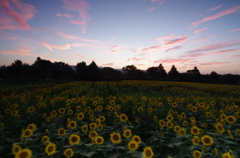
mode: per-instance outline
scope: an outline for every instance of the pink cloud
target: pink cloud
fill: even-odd
[[[160,37],[162,38],[157,38],[157,40],[163,40],[164,39],[173,37],[173,35],[167,35],[169,36]]]
[[[139,58],[133,57],[135,58],[131,58],[126,61],[138,61],[146,59],[147,58]]]
[[[69,18],[74,17],[72,15],[68,14],[63,14],[65,18],[66,17]]]
[[[234,29],[227,32],[229,33],[232,33],[236,31],[240,31],[240,28],[236,28],[238,29]]]
[[[95,40],[87,39],[72,35],[69,35],[64,33],[58,32],[56,32],[54,33],[63,38],[76,40],[80,40],[86,42],[91,42],[102,43],[102,41]]]
[[[109,63],[105,64],[102,64],[102,66],[113,66],[115,64],[113,63]]]
[[[62,15],[63,14],[57,13],[56,12],[56,16],[61,17]]]
[[[181,35],[181,38],[177,38],[169,40],[164,40],[164,42],[167,42],[162,46],[165,47],[177,44],[188,40],[188,38],[186,37],[182,37]]]
[[[218,65],[230,63],[231,62],[210,62],[208,63],[200,63],[201,66],[210,65]]]
[[[72,55],[77,56],[83,58],[83,56],[79,54],[75,53]]]
[[[156,9],[154,8],[156,7],[151,7],[148,11],[150,12]]]
[[[33,54],[29,52],[32,52],[35,48],[30,46],[24,45],[18,45],[19,47],[18,49],[12,50],[4,50],[0,53],[7,55],[16,55],[29,56],[33,56]]]
[[[160,46],[151,46],[153,47],[145,48],[140,50],[141,52],[145,52],[159,49],[162,47]]]
[[[86,27],[88,24],[88,23],[91,19],[90,15],[87,12],[88,9],[89,11],[90,6],[91,5],[84,0],[62,0],[65,5],[63,8],[70,11],[76,11],[78,12],[81,19],[81,21],[79,21],[71,20],[70,22],[74,24],[79,25],[82,32],[82,33],[86,33]]]
[[[203,19],[196,22],[193,22],[191,23],[191,27],[189,28],[196,27],[202,23],[207,21],[216,19],[221,17],[225,15],[234,13],[240,10],[240,5],[237,6],[233,7],[229,9],[223,11],[213,15],[209,17],[204,17]]]
[[[208,38],[204,37],[199,39],[201,41],[207,40],[206,39]]]
[[[240,58],[240,54],[235,55],[229,56],[235,58]]]
[[[46,47],[52,51],[54,51],[50,48],[60,49],[58,50],[63,50],[70,49],[70,45],[69,44],[65,44],[64,46],[55,45],[51,45],[47,43],[43,42],[42,41],[42,45],[46,46]]]
[[[158,3],[158,5],[162,5],[165,1],[166,0],[149,0],[151,1],[149,2]]]
[[[206,12],[209,11],[213,11],[221,7],[223,4],[222,4],[220,5],[219,5],[213,8],[206,10]]]
[[[174,50],[181,49],[181,46],[177,46],[166,50],[166,52],[171,51],[169,50]]]
[[[10,0],[1,0],[0,3],[0,7],[3,14],[3,16],[0,16],[0,22],[1,20],[0,29],[16,29],[21,30],[23,27],[25,30],[29,30],[30,28],[26,21],[32,18],[35,14],[36,10],[33,6],[26,3],[22,2],[18,0],[11,0],[17,9],[21,11],[21,14],[14,10],[13,11],[13,7],[9,5]]]
[[[111,53],[118,53],[121,46],[119,45],[113,45],[112,47],[111,45],[110,52]]]
[[[240,51],[240,49],[231,49],[227,50],[224,50],[216,52],[208,53],[208,55],[221,54],[226,53],[230,53]]]
[[[199,30],[194,31],[195,34],[197,34],[207,29],[207,27],[204,28]]]
[[[181,64],[185,63],[189,61],[193,61],[195,59],[165,59],[163,60],[162,59],[154,61],[154,63],[181,63]]]

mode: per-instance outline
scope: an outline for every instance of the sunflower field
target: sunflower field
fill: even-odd
[[[176,82],[146,81],[97,82],[88,82],[80,81],[61,84],[52,83],[28,85],[20,87],[1,89],[0,94],[0,157],[7,158],[43,158],[48,157],[57,158],[74,157],[91,158],[201,158],[239,158],[240,152],[240,86]]]

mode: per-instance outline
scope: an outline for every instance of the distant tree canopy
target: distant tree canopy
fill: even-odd
[[[122,68],[122,71],[118,70],[108,67],[99,68],[93,60],[88,66],[84,61],[80,62],[75,66],[71,66],[61,61],[53,63],[49,60],[42,59],[38,56],[32,65],[25,64],[20,60],[15,60],[11,65],[7,66],[4,65],[0,67],[0,78],[63,78],[69,78],[78,80],[83,81],[119,81],[123,79],[138,80],[163,80],[193,82],[221,83],[228,83],[232,84],[235,83],[240,84],[240,75],[225,74],[227,75],[220,75],[213,71],[208,75],[202,75],[199,70],[196,66],[191,70],[189,70],[185,73],[179,73],[175,65],[173,65],[167,74],[162,64],[160,62],[159,66],[154,66],[150,67],[145,71],[139,69],[134,65],[128,65]]]

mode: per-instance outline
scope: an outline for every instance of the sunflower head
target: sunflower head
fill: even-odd
[[[145,147],[143,152],[142,153],[143,157],[146,158],[151,158],[155,155],[154,154],[151,147]]]
[[[193,153],[193,157],[196,158],[201,158],[202,155],[200,151],[198,150],[194,150]]]
[[[90,129],[94,129],[97,128],[97,124],[94,122],[93,122],[89,125],[90,127]]]
[[[22,131],[22,135],[21,136],[25,138],[31,137],[33,133],[34,132],[30,129],[27,129]]]
[[[114,132],[110,134],[110,140],[113,142],[111,143],[118,144],[121,142],[121,137],[120,133],[118,133]]]
[[[228,123],[231,124],[235,123],[237,119],[235,116],[228,116],[225,118]]]
[[[94,144],[99,145],[103,144],[104,142],[104,138],[101,136],[97,136],[94,140]]]
[[[134,151],[138,148],[139,144],[135,141],[133,140],[129,142],[128,144],[128,148],[130,151]]]
[[[17,154],[17,158],[31,158],[32,156],[32,151],[29,149],[24,149],[22,150]]]
[[[14,144],[12,147],[12,154],[16,155],[20,153],[19,152],[22,150],[21,146],[17,145],[18,144]]]
[[[58,131],[58,135],[60,136],[64,136],[66,134],[66,130],[63,128],[59,128]]]
[[[53,155],[56,151],[56,144],[50,142],[45,148],[45,152],[49,155],[47,156]]]
[[[141,142],[141,137],[137,135],[134,135],[132,138],[132,140],[138,143],[139,145]]]
[[[194,137],[190,140],[192,140],[192,144],[195,145],[199,145],[199,144],[201,141],[199,137],[197,136],[192,136]]]
[[[92,130],[89,134],[89,136],[93,141],[98,135],[98,133],[97,132],[93,130],[93,132]]]
[[[217,123],[214,125],[218,132],[220,133],[224,133],[225,131],[225,130],[222,124],[221,123]]]
[[[212,137],[208,135],[203,135],[205,136],[201,137],[201,142],[206,146],[211,146],[214,142],[213,138]]]
[[[120,117],[120,121],[125,122],[128,120],[128,116],[125,114],[121,114]]]
[[[168,120],[166,121],[173,121],[173,116],[171,115],[167,115],[166,119]]]
[[[132,135],[132,133],[130,129],[125,129],[123,132],[123,136],[126,138],[130,138]]]
[[[198,127],[194,126],[192,127],[190,132],[194,135],[199,135],[200,133],[200,129]]]
[[[80,143],[80,136],[79,135],[71,134],[69,138],[69,144],[71,145],[75,145]]]
[[[88,130],[88,125],[83,125],[82,127],[82,131],[86,133]]]
[[[72,148],[68,148],[64,150],[64,155],[68,158],[73,156],[74,154],[74,152]]]

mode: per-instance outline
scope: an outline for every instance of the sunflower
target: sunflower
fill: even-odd
[[[97,124],[94,122],[89,125],[90,127],[90,129],[94,129],[97,128]]]
[[[31,106],[27,109],[27,113],[30,112],[30,113],[34,111],[35,109],[35,107]]]
[[[240,135],[240,129],[236,129],[235,131],[237,135]]]
[[[130,151],[134,151],[138,148],[139,144],[135,141],[133,140],[129,142],[128,144],[128,148]]]
[[[99,106],[97,107],[98,111],[102,111],[103,109],[103,107],[101,106]]]
[[[138,109],[138,112],[142,112],[143,110],[142,106],[141,108],[140,106]]]
[[[190,140],[192,140],[192,144],[195,145],[199,145],[200,141],[200,138],[197,136],[192,136],[194,137]]]
[[[120,121],[125,122],[128,120],[128,116],[125,114],[121,114],[120,117]]]
[[[14,144],[12,147],[12,154],[16,155],[20,153],[19,152],[22,150],[21,146],[17,145],[18,144]]]
[[[34,132],[36,129],[36,124],[29,124],[27,128],[28,129],[32,130]]]
[[[141,137],[137,136],[139,135],[134,135],[132,138],[132,140],[138,143],[139,145],[141,142]]]
[[[93,130],[93,131],[90,132],[88,136],[93,140],[98,136],[98,133],[97,132]]]
[[[61,108],[57,111],[61,114],[64,114],[66,110],[64,109],[66,108]]]
[[[228,116],[227,115],[226,120],[229,124],[232,124],[236,122],[237,118],[234,116]]]
[[[233,158],[233,156],[229,153],[231,152],[227,152],[227,153],[222,154],[222,158]]]
[[[147,112],[148,110],[148,113],[150,113],[154,110],[152,108],[148,108]]]
[[[218,155],[218,149],[216,148],[214,148],[214,154],[217,155]]]
[[[69,126],[71,129],[75,129],[77,126],[77,122],[72,120],[71,120],[69,124]]]
[[[186,132],[185,128],[181,128],[178,132],[178,134],[182,136],[186,135]]]
[[[145,147],[143,152],[142,153],[143,157],[146,158],[151,158],[155,155],[154,154],[151,147]]]
[[[235,113],[238,118],[240,117],[240,111],[238,111]]]
[[[66,130],[63,128],[59,128],[58,131],[58,135],[60,136],[64,136],[66,134]]]
[[[177,107],[177,102],[173,102],[172,105],[172,107]]]
[[[121,142],[121,137],[120,133],[112,132],[114,133],[110,134],[110,140],[113,142],[111,143],[117,144]]]
[[[221,123],[217,123],[214,125],[218,132],[220,133],[224,133],[225,131],[225,130]]]
[[[159,120],[159,124],[161,127],[165,127],[166,123],[164,120]]]
[[[24,149],[20,151],[19,152],[16,156],[15,158],[31,158],[32,156],[32,151],[29,149]]]
[[[11,109],[5,109],[5,114],[10,114],[11,113]]]
[[[166,121],[172,121],[173,120],[173,116],[171,115],[167,115],[166,119],[168,120]]]
[[[66,104],[65,107],[65,109],[70,109],[70,104]]]
[[[99,145],[103,144],[104,140],[105,139],[101,136],[97,136],[94,140],[94,144]]]
[[[173,127],[173,123],[171,121],[167,121],[166,124],[167,129],[168,128],[172,128]]]
[[[126,138],[130,138],[132,135],[132,133],[130,129],[125,129],[123,133],[123,136]]]
[[[201,137],[201,142],[206,146],[211,146],[214,142],[213,138],[212,137],[208,135],[205,135]]]
[[[71,115],[73,114],[73,110],[69,109],[71,110],[68,110],[68,114]]]
[[[105,121],[105,116],[100,116],[99,119],[102,123],[103,122]]]
[[[20,136],[27,138],[32,136],[33,132],[31,129],[27,129],[23,131],[22,130],[22,135]]]
[[[45,136],[42,137],[42,142],[45,143],[49,142],[50,138],[49,137],[45,135]]]
[[[193,112],[197,112],[197,106],[192,106],[191,111]]]
[[[68,148],[64,150],[64,155],[68,158],[73,156],[74,154],[74,153],[73,149],[69,148]]]
[[[225,115],[227,114],[221,114],[220,117],[221,119],[225,120],[227,116]]]
[[[45,114],[44,112],[42,115],[43,118],[46,118],[47,116],[46,112]]]
[[[200,151],[198,150],[194,150],[193,153],[193,157],[196,158],[201,158],[202,155]]]
[[[182,128],[179,126],[174,126],[174,131],[177,132]]]
[[[83,125],[82,127],[82,131],[86,133],[88,130],[88,125]]]
[[[56,110],[52,110],[54,111],[51,111],[50,115],[54,117],[58,116],[57,115],[57,111]]]
[[[185,121],[184,120],[182,124],[184,125],[182,126],[188,126],[189,124],[189,122]]]
[[[135,121],[135,122],[139,123],[140,122],[140,118],[136,118]]]
[[[75,145],[80,143],[80,136],[79,135],[71,134],[69,138],[69,144],[71,145]]]
[[[81,109],[81,106],[77,106],[76,109],[78,111],[82,110]]]
[[[190,131],[193,135],[199,135],[200,133],[200,129],[198,127],[194,126],[193,126]]]
[[[50,142],[45,148],[45,152],[49,155],[47,156],[53,155],[56,151],[56,144]]]

